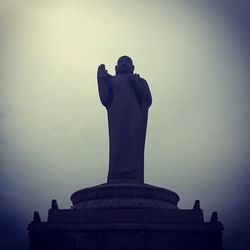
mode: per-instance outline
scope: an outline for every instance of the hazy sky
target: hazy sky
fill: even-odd
[[[108,136],[106,111],[99,101],[96,78],[96,69],[103,62],[110,73],[114,75],[114,67],[119,56],[128,55],[133,59],[136,72],[148,81],[153,97],[153,104],[150,109],[145,154],[145,182],[173,190],[180,195],[179,208],[192,208],[194,201],[200,199],[206,220],[210,219],[211,212],[217,211],[225,229],[224,237],[226,250],[246,250],[247,240],[250,205],[249,196],[250,160],[249,156],[250,142],[249,130],[250,124],[249,99],[249,29],[249,6],[248,1],[185,1],[145,1],[23,0],[0,0],[0,7],[0,155],[1,159],[0,172],[0,222],[5,233],[0,242],[7,249],[14,249],[16,243],[25,245],[27,224],[31,221],[34,210],[38,210],[43,220],[47,220],[47,210],[52,199],[56,198],[60,208],[70,208],[70,194],[81,188],[97,185],[106,181],[108,166]],[[242,246],[234,247],[240,241]],[[9,240],[16,236],[17,241]]]

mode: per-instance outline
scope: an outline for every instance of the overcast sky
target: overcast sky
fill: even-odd
[[[145,182],[175,191],[180,197],[179,208],[192,208],[194,201],[199,198],[207,221],[213,211],[218,211],[219,218],[225,226],[224,240],[226,250],[245,250],[249,241],[246,235],[250,233],[248,222],[250,209],[249,194],[250,163],[249,154],[250,142],[249,129],[250,125],[249,98],[249,58],[248,1],[158,1],[146,1],[22,0],[1,0],[0,5],[0,154],[1,161],[0,170],[0,220],[2,233],[0,243],[8,249],[15,249],[15,244],[25,246],[27,239],[26,225],[32,220],[33,210],[39,210],[42,220],[46,220],[51,199],[57,199],[60,208],[71,207],[70,195],[79,189],[100,184],[106,181],[108,166],[108,136],[106,111],[99,101],[96,78],[97,67],[103,62],[110,74],[114,74],[114,67],[120,55],[129,55],[134,61],[135,71],[148,81],[153,97],[153,103],[149,111],[149,116],[145,155]],[[241,241],[241,246],[234,247]]]

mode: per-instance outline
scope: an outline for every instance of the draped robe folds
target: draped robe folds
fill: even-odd
[[[109,78],[108,82],[104,82],[109,85],[109,100],[108,105],[106,105],[108,115],[109,135],[109,165],[108,182],[123,181],[142,183],[144,182],[144,149],[146,132],[148,109],[151,103],[149,104],[142,98],[129,79],[130,74],[119,74]],[[149,89],[145,80],[141,79],[140,83],[148,92]],[[152,97],[149,91],[150,98]]]

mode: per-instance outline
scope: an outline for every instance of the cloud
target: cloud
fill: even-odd
[[[1,111],[0,112],[0,119],[4,119],[8,118],[8,116],[5,112]]]
[[[229,220],[238,208],[241,214],[243,203],[237,208],[231,205],[246,199],[244,195],[249,194],[249,189],[241,187],[248,181],[241,176],[247,174],[241,163],[245,161],[246,135],[249,127],[247,121],[247,96],[243,57],[248,54],[242,51],[242,37],[231,23],[235,16],[239,20],[242,7],[237,1],[230,1],[236,9],[224,3],[219,7],[199,9],[193,1],[184,1],[179,5],[170,1],[158,1],[143,5],[136,2],[133,8],[119,1],[103,1],[97,5],[87,1],[59,1],[31,1],[5,0],[0,3],[0,29],[3,34],[0,47],[2,57],[1,74],[1,106],[5,105],[11,107],[11,112],[3,109],[0,113],[1,124],[0,145],[4,173],[1,177],[3,189],[0,193],[0,211],[2,226],[15,238],[21,230],[26,233],[25,228],[32,216],[31,206],[43,211],[40,216],[46,215],[48,200],[50,196],[60,197],[59,203],[68,204],[69,200],[66,194],[78,187],[97,184],[106,178],[108,153],[108,134],[106,113],[99,103],[96,82],[96,67],[102,62],[106,63],[108,69],[114,69],[115,60],[122,54],[132,54],[138,72],[148,80],[154,99],[149,118],[145,175],[149,183],[170,187],[182,194],[181,206],[191,207],[198,195],[202,202],[204,210],[220,208],[221,221],[226,225],[225,236],[230,232],[236,232],[244,219],[242,215],[233,221]],[[232,9],[225,22],[221,14],[228,8]]]

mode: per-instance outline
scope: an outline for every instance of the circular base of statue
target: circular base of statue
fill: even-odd
[[[72,194],[71,199],[73,205],[73,209],[100,208],[153,208],[174,209],[178,209],[177,204],[179,200],[179,196],[175,193],[167,189],[146,184],[120,183],[107,183],[96,186],[79,190]]]

